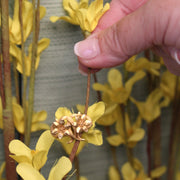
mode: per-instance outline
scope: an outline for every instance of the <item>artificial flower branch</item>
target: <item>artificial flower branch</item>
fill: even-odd
[[[86,100],[84,114],[88,115],[87,114],[88,106],[89,102],[90,88],[91,73],[91,69],[88,69],[87,85],[86,96]],[[74,144],[73,148],[69,157],[69,158],[72,163],[74,159],[77,151],[78,149],[78,145],[79,147],[80,141],[78,140],[76,140]]]
[[[117,147],[115,147],[111,145],[110,144],[110,148],[113,160],[114,165],[120,177],[120,175],[119,166],[117,161],[116,148]],[[111,136],[111,131],[110,126],[104,126],[107,136]],[[97,92],[97,98],[99,102],[103,100],[102,99],[101,93],[98,89],[96,92]],[[93,75],[94,83],[98,83],[98,81],[96,73],[93,73]]]
[[[14,81],[15,85],[15,89],[16,99],[19,104],[20,104],[20,100],[19,87],[19,75],[16,68],[16,59],[15,61],[14,57],[12,57],[13,70],[14,78],[15,83]]]
[[[12,106],[11,77],[11,70],[9,52],[9,1],[7,0],[1,0],[1,13],[2,33],[2,49],[3,63],[4,77],[4,81],[5,101],[5,105],[3,109],[3,123],[4,147],[5,151],[6,169],[6,179],[9,180],[15,180],[17,177],[15,167],[15,162],[11,159],[9,155],[10,153],[8,147],[11,140],[13,140],[15,135],[15,131],[13,121]]]
[[[151,124],[151,131],[153,132],[152,135],[152,142],[153,148],[152,152],[153,156],[153,168],[157,168],[160,167],[162,162],[161,161],[162,157],[161,156],[161,115],[159,115]],[[153,82],[152,86],[153,90],[157,88],[159,88],[160,80],[160,76],[151,75],[151,79],[152,77]],[[157,62],[161,61],[160,60],[160,57],[156,55],[153,52],[153,57],[152,61]],[[156,178],[156,180],[160,180],[160,176],[159,178]],[[160,72],[161,69],[157,70]]]
[[[175,171],[176,157],[179,141],[179,133],[180,123],[180,119],[178,115],[180,107],[180,93],[178,88],[180,81],[180,79],[177,75],[176,78],[174,92],[173,110],[171,124],[170,136],[169,145],[169,151],[168,168],[168,172],[167,179],[170,180],[174,178],[175,176]]]
[[[24,39],[23,23],[23,15],[22,17],[23,12],[24,8],[23,10],[23,5],[22,0],[19,0],[19,19],[20,25],[21,41],[21,55],[22,63],[23,73],[22,72],[23,79],[23,86],[22,95],[23,93],[22,98],[22,105],[24,113],[24,117],[25,125],[24,129],[27,125],[26,124],[27,120],[27,116],[26,101],[26,97],[27,81],[26,73],[25,58],[25,54]]]
[[[146,148],[147,154],[148,163],[147,161],[148,169],[147,167],[148,175],[150,177],[151,168],[152,164],[151,155],[151,135],[152,137],[151,132],[151,124],[149,123],[147,123],[147,144]],[[149,92],[150,93],[152,89],[152,78],[150,73],[147,73],[148,80]],[[145,54],[145,56],[149,61],[150,57],[150,51],[149,49],[144,52]]]
[[[122,115],[123,123],[123,127],[124,135],[125,145],[127,157],[129,162],[132,167],[133,168],[134,168],[133,153],[132,148],[128,147],[128,136],[126,127],[125,112],[125,105],[124,104],[120,104],[121,111]]]
[[[28,109],[27,124],[24,126],[26,127],[25,138],[25,144],[29,145],[30,141],[31,128],[32,120],[33,111],[34,101],[34,94],[35,76],[35,66],[37,55],[37,46],[38,42],[39,28],[40,17],[39,16],[40,0],[38,0],[37,5],[37,11],[36,9],[35,0],[32,0],[33,10],[33,35],[32,50],[31,67],[30,88],[29,86],[29,90],[28,105]]]
[[[5,106],[5,97],[4,90],[3,77],[2,64],[2,60],[1,56],[2,58],[1,54],[2,56],[1,48],[2,48],[0,44],[0,93],[2,104],[3,109]]]

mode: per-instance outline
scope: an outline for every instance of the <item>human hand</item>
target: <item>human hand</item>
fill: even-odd
[[[179,9],[180,5],[180,1],[178,0],[130,0],[112,0],[110,9],[101,19],[95,31],[91,36],[75,45],[74,50],[75,54],[78,56],[79,62],[79,68],[81,72],[87,72],[87,67],[93,68],[96,72],[98,69],[116,66],[121,64],[127,60],[130,57],[146,49],[151,48],[159,55],[163,57],[165,64],[170,71],[176,75],[180,75],[180,13]]]

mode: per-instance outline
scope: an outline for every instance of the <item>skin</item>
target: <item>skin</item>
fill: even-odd
[[[143,51],[149,48],[153,49],[157,54],[163,57],[165,64],[170,71],[176,75],[180,75],[180,10],[179,12],[180,4],[180,0],[113,0],[110,4],[110,10],[105,13],[99,22],[97,27],[90,37],[82,41],[75,44],[74,51],[79,60],[79,70],[82,74],[87,73],[87,68],[90,67],[95,72],[102,68],[114,67],[123,63],[130,57]]]

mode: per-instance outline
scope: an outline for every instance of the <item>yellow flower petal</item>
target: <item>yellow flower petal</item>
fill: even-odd
[[[136,120],[132,127],[132,129],[136,129],[141,127],[142,121],[142,119],[140,115],[139,115]]]
[[[103,5],[103,1],[101,0],[96,0],[90,4],[89,8],[88,5],[88,0],[81,0],[79,3],[75,0],[63,0],[63,5],[64,9],[68,12],[69,16],[63,16],[59,18],[62,19],[70,23],[77,25],[79,25],[83,31],[92,32],[95,28],[97,25],[99,20],[104,13],[109,9],[109,4],[107,3],[104,8]],[[56,20],[54,17],[53,21],[55,19]]]
[[[130,164],[131,163],[125,163],[122,168],[122,172],[123,178],[125,180],[135,180],[136,176],[136,174]]]
[[[103,144],[102,132],[96,129],[94,131],[93,129],[91,133],[91,131],[87,133],[83,133],[82,138],[83,138],[89,143],[93,144],[97,146],[99,146]]]
[[[11,43],[10,46],[10,56],[11,54],[14,58],[15,56],[15,58],[17,62],[18,63],[22,63],[21,54],[21,52],[20,47],[19,49],[16,45]]]
[[[145,72],[141,71],[136,72],[126,83],[125,86],[126,90],[128,90],[129,94],[132,90],[132,88],[134,84],[135,83],[140,80],[145,76]]]
[[[70,110],[69,109],[64,107],[60,107],[60,109],[59,107],[55,113],[55,117],[58,119],[59,119],[64,116],[70,116],[72,114]]]
[[[127,133],[130,129],[132,129],[129,117],[128,113],[125,113],[125,125]]]
[[[62,156],[64,157],[61,157],[57,163],[52,169],[49,176],[48,180],[61,180],[72,168],[72,164],[68,157]]]
[[[124,136],[123,121],[124,121],[122,116],[121,109],[118,110],[120,110],[118,120],[117,120],[115,128],[117,133],[121,135],[122,136]]]
[[[40,19],[42,19],[46,14],[46,8],[42,6],[40,6]]]
[[[13,21],[10,17],[9,19],[10,21],[9,25],[10,29],[10,41],[15,44],[21,44],[21,34],[20,30],[19,13],[19,1],[17,0],[15,0],[14,5],[14,10]],[[24,41],[26,41],[26,40],[30,34],[32,30],[33,12],[32,5],[33,4],[27,1],[23,1],[22,3],[23,7],[22,18],[23,16],[23,25],[24,37]],[[46,12],[46,11],[45,7],[40,6],[40,19],[41,19],[45,16]]]
[[[174,91],[176,84],[176,76],[168,71],[165,71],[162,75],[161,80],[160,87],[166,96],[172,100],[174,97],[174,92],[176,91]],[[178,90],[180,90],[180,82],[178,85]]]
[[[71,153],[74,143],[75,142],[69,143],[67,143],[71,140],[70,139],[68,136],[64,136],[61,140],[58,140],[61,144],[62,145],[64,150],[65,150],[68,155]],[[77,149],[76,155],[77,155],[81,152],[83,148],[87,143],[86,141],[80,141],[80,143],[78,147],[78,151]]]
[[[55,22],[59,20],[61,18],[57,16],[51,16],[50,19],[50,21],[54,23]]]
[[[43,151],[39,151],[35,152],[34,156],[33,154],[32,164],[35,169],[39,170],[43,167],[47,160],[47,152],[49,152],[45,150]]]
[[[32,123],[39,122],[40,122],[44,121],[47,117],[47,112],[45,111],[41,111],[33,114]]]
[[[132,97],[130,98],[133,103],[135,103],[140,113],[141,117],[147,121],[149,123],[156,119],[160,114],[161,112],[161,105],[160,107],[162,96],[163,98],[163,94],[161,90],[160,89],[156,89],[150,94],[149,95],[146,101],[144,102],[139,102],[137,101],[133,98]]]
[[[108,86],[103,85],[99,83],[94,83],[93,85],[93,89],[97,91],[100,91],[108,93],[109,91],[107,87]]]
[[[37,144],[36,145],[36,150],[40,151],[44,151],[43,150],[48,152],[51,146],[54,141],[54,139],[50,132],[50,130],[46,130],[46,131],[42,133],[38,140]]]
[[[89,107],[87,111],[87,115],[91,118],[93,122],[95,123],[95,121],[99,119],[104,113],[105,109],[105,105],[104,102],[100,102],[96,103]],[[93,125],[94,128],[94,123]]]
[[[164,166],[160,166],[162,167],[159,167],[151,171],[151,177],[154,178],[158,178],[162,176],[166,171],[166,167]]]
[[[107,138],[108,143],[113,146],[118,146],[125,143],[124,141],[124,137],[123,139],[118,133],[117,135],[113,135],[108,137]]]
[[[80,112],[83,114],[85,110],[85,105],[83,105],[77,104],[76,107],[79,113]]]
[[[141,162],[136,158],[134,158],[133,161],[133,165],[135,170],[139,170],[137,171],[143,170],[143,166]]]
[[[24,155],[11,155],[9,156],[17,162],[20,163],[27,163],[31,164],[32,161],[30,160],[33,160]]]
[[[2,178],[2,175],[5,169],[5,162],[3,162],[0,167],[0,180],[4,180],[6,179]]]
[[[13,103],[13,118],[14,124],[16,128],[18,131],[19,132],[22,134],[24,134],[24,112],[22,108],[19,104],[15,103]]]
[[[20,176],[25,180],[45,180],[45,178],[38,172],[40,171],[38,171],[32,167],[32,165],[25,163],[20,163],[17,167],[17,171]]]
[[[33,125],[32,123],[31,130],[33,132],[35,132],[41,130],[46,130],[50,129],[49,125],[44,123],[34,123]]]
[[[11,153],[16,155],[19,156],[19,155],[29,157],[27,158],[32,159],[31,152],[31,150],[23,143],[19,140],[12,140],[9,145],[9,150]]]
[[[160,69],[160,63],[154,62],[149,61],[148,59],[144,57],[139,57],[141,58],[136,59],[136,56],[132,56],[125,64],[125,67],[127,71],[134,72],[139,71],[144,69],[145,70],[146,70],[151,73],[158,76],[159,74],[158,70]]]
[[[132,137],[131,135],[128,139],[128,142],[137,142],[143,139],[143,138],[145,134],[145,133],[144,129],[138,128],[139,129],[135,129],[135,130],[132,135]]]
[[[108,73],[108,81],[112,89],[115,90],[122,87],[123,86],[122,81],[122,76],[120,72],[121,71],[119,71],[116,69],[111,69]]]
[[[115,166],[110,166],[108,174],[109,176],[109,180],[121,180],[120,175]]]
[[[46,38],[42,38],[42,39],[38,41],[37,55],[40,55],[42,52],[43,51],[48,47],[50,43],[50,39]],[[31,50],[29,46],[30,52],[29,52],[30,54]],[[32,48],[32,43],[31,46]]]
[[[114,104],[110,103],[112,104],[106,104],[105,111],[104,115],[98,119],[96,123],[100,125],[107,126],[114,124],[116,122],[120,115],[119,106],[118,104]]]

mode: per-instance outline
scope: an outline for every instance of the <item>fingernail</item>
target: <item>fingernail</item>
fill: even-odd
[[[81,41],[75,44],[74,49],[74,53],[81,58],[85,59],[89,60],[87,59],[91,59],[95,57],[100,54],[100,50],[98,40],[97,38],[90,38],[88,39],[87,39],[83,41]]]
[[[178,64],[180,64],[180,51],[178,50],[173,50],[172,52],[171,50],[171,54],[174,59],[175,59]]]

